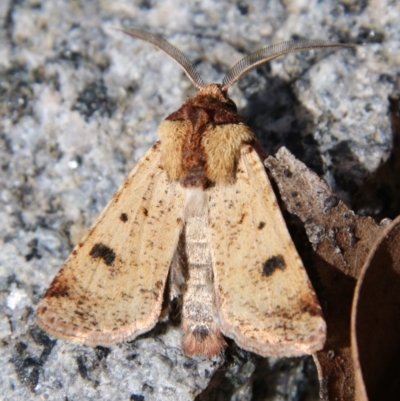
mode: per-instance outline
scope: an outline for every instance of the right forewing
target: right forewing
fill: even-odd
[[[311,353],[323,346],[325,339],[325,325],[319,304],[287,229],[264,168],[255,150],[250,145],[243,145],[237,171],[236,182],[232,185],[217,185],[209,189],[209,225],[214,271],[215,288],[219,307],[219,316],[222,333],[234,339],[241,347],[265,356],[292,356]]]
[[[53,281],[37,310],[38,322],[41,327],[55,336],[93,345],[108,345],[127,339],[131,339],[153,327],[159,317],[167,275],[183,224],[184,198],[184,190],[178,183],[170,182],[160,163],[160,144],[156,143],[143,157],[121,186],[86,236],[75,248]]]

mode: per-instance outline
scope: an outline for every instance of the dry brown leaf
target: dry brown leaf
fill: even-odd
[[[307,236],[313,247],[315,268],[319,277],[319,284],[316,288],[323,307],[328,329],[327,340],[324,348],[314,356],[321,382],[321,397],[326,400],[354,400],[355,383],[350,344],[350,319],[352,300],[356,281],[369,251],[385,227],[376,224],[374,220],[368,217],[358,216],[333,194],[328,185],[294,156],[285,148],[281,148],[274,157],[270,156],[266,161],[266,165],[278,187],[281,198],[289,212],[298,216],[304,224]]]
[[[400,368],[400,317],[399,313],[400,309],[400,217],[397,217],[382,233],[380,238],[370,252],[361,272],[355,291],[352,313],[351,330],[352,350],[355,369],[356,401],[394,401],[400,399],[400,383],[398,379]]]

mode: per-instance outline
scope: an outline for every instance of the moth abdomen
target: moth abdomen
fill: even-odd
[[[216,300],[213,276],[213,264],[208,228],[208,194],[200,189],[188,189],[186,194],[185,215],[185,224],[180,241],[181,245],[180,250],[182,267],[186,272],[185,290],[183,296],[182,314],[183,346],[185,353],[189,355],[197,354],[214,355],[222,351],[225,345],[219,326],[217,315]]]

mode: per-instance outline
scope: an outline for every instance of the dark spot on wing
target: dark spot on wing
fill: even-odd
[[[260,230],[264,228],[265,226],[265,222],[260,222],[258,226],[259,231]]]
[[[126,213],[122,213],[121,212],[120,219],[122,222],[126,222],[128,219],[128,217]]]
[[[272,275],[276,269],[280,269],[283,270],[286,266],[284,259],[282,255],[271,256],[263,265],[262,270],[262,275],[267,277]]]
[[[146,216],[148,216],[148,210],[144,207],[142,207],[142,213]]]
[[[114,262],[116,255],[114,251],[110,248],[103,244],[99,243],[94,245],[89,254],[91,257],[96,258],[102,258],[108,267],[109,266]]]

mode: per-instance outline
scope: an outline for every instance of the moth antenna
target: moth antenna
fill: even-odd
[[[151,33],[150,32],[138,29],[116,29],[131,36],[145,41],[151,43],[163,51],[181,66],[188,77],[197,89],[199,89],[204,86],[204,82],[201,76],[186,55],[165,39],[159,35]]]
[[[252,69],[258,66],[288,53],[319,48],[350,47],[356,47],[355,45],[338,43],[316,39],[313,40],[287,41],[272,45],[254,52],[243,58],[232,67],[227,73],[223,80],[222,86],[222,90],[225,91],[240,78]]]

